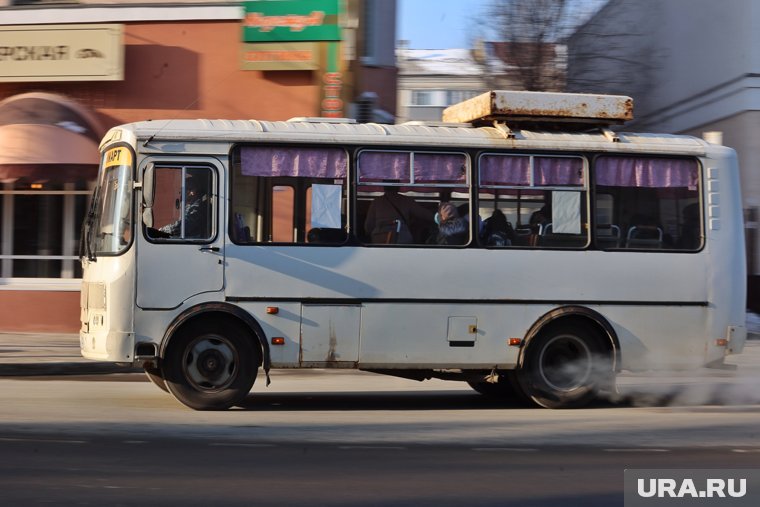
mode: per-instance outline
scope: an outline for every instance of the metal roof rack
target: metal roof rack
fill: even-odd
[[[294,117],[287,120],[289,122],[321,123],[346,124],[355,124],[357,123],[356,119],[348,118],[321,117]]]
[[[440,121],[418,120],[412,120],[411,121],[407,121],[398,125],[415,126],[440,127],[455,127],[459,128],[466,127],[473,127],[469,124],[463,124],[460,122],[444,122]]]
[[[633,101],[631,97],[610,95],[517,91],[504,91],[498,90],[488,92],[446,108],[442,114],[443,122],[453,122],[479,124],[492,124],[496,122],[504,122],[511,127],[522,125],[558,126],[564,128],[574,125],[585,128],[594,127],[604,127],[633,119]]]

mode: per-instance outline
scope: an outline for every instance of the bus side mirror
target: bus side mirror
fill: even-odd
[[[142,218],[143,222],[146,227],[153,227],[153,212],[152,208],[154,203],[154,188],[155,180],[154,175],[155,171],[153,163],[149,163],[146,168],[143,175],[143,184],[142,188],[143,202],[143,209]]]

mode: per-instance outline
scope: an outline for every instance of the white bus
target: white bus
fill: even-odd
[[[244,400],[261,370],[267,382],[282,368],[349,368],[421,380],[432,378],[464,381],[485,395],[522,397],[549,408],[580,407],[602,392],[614,389],[616,372],[721,366],[726,355],[741,352],[745,339],[745,255],[738,168],[734,151],[693,137],[658,134],[612,133],[607,125],[630,116],[630,98],[493,92],[452,107],[458,123],[358,124],[351,120],[297,119],[286,121],[169,120],[132,123],[111,129],[101,144],[102,162],[90,212],[83,229],[83,272],[80,345],[86,359],[141,365],[154,383],[193,409],[226,409]],[[608,100],[592,112],[591,101]]]

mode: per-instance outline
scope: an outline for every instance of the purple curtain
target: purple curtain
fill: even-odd
[[[530,186],[530,156],[519,156],[485,155],[480,160],[480,175],[481,185],[489,186]],[[583,186],[583,159],[575,157],[533,157],[534,169],[534,178],[533,185],[538,186]]]
[[[698,169],[697,162],[692,159],[679,159],[632,157],[599,157],[595,164],[596,184],[604,186],[662,188],[684,187],[693,190],[697,190],[698,178]]]
[[[359,155],[359,182],[378,182],[389,180],[405,183],[411,183],[410,152],[383,152],[365,151]],[[467,179],[467,172],[466,157],[462,154],[446,154],[414,153],[414,183],[465,183]]]
[[[248,176],[263,176],[267,177],[286,176],[322,178],[345,178],[347,174],[347,156],[344,150],[336,148],[317,148],[311,149],[291,147],[242,147],[241,152],[242,174]]]
[[[467,180],[466,170],[467,171],[466,157],[462,154],[444,154],[414,153],[414,172],[415,182],[460,183],[465,183]]]
[[[483,186],[526,186],[530,184],[530,158],[526,156],[485,155],[480,158],[480,184]]]
[[[380,182],[386,180],[391,180],[406,183],[411,183],[410,152],[385,152],[363,151],[358,158],[359,182]]]
[[[583,160],[579,158],[541,157],[534,157],[534,185],[539,186],[583,186]]]

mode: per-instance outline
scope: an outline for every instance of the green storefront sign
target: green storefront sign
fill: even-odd
[[[323,41],[337,41],[341,40],[338,21],[340,0],[260,0],[244,2],[245,10],[245,17],[243,21],[243,42],[249,42]]]

